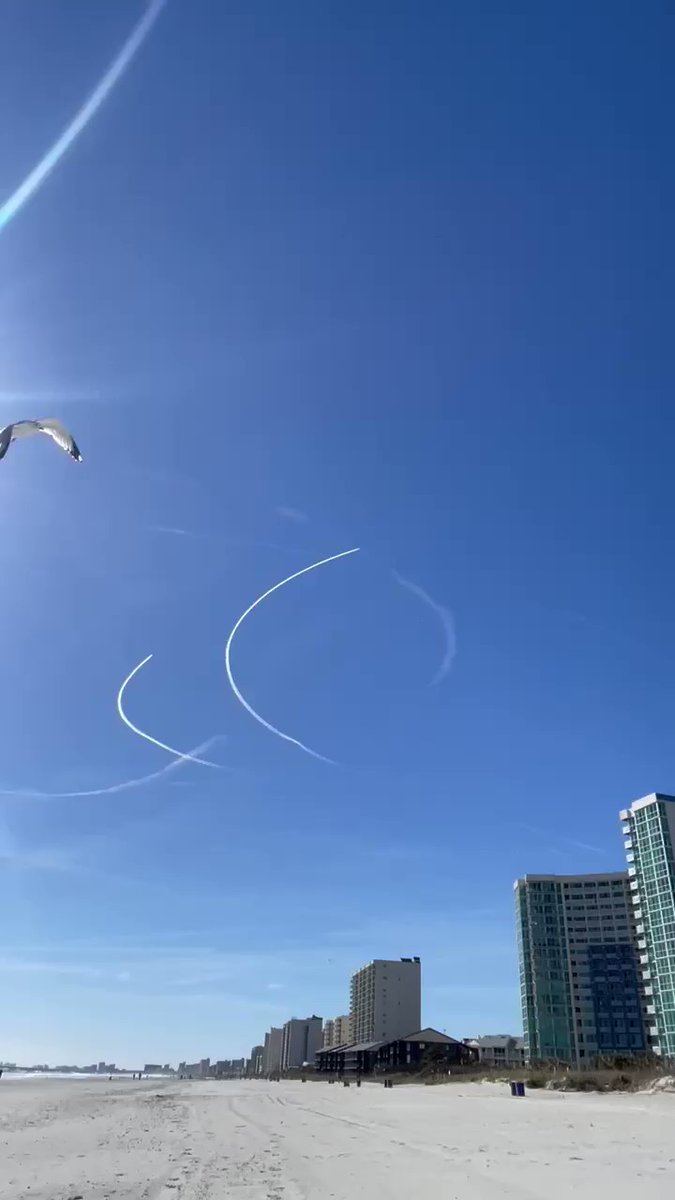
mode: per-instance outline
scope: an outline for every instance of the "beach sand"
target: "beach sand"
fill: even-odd
[[[611,1195],[612,1200],[661,1200],[672,1196],[675,1177],[675,1095],[584,1095],[532,1092],[524,1100],[510,1098],[506,1086],[488,1084],[385,1088],[370,1083],[359,1089],[319,1083],[112,1081],[6,1081],[0,1081],[0,1195],[8,1200],[223,1200],[511,1200],[589,1200]]]

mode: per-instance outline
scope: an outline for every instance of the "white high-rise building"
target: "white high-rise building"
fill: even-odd
[[[421,1027],[421,965],[419,956],[395,960],[374,960],[354,973],[351,982],[350,1005],[350,1040],[357,1043],[397,1039],[419,1031]]]

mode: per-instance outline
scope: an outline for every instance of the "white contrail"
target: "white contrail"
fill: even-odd
[[[403,587],[409,590],[429,606],[439,619],[443,628],[445,643],[445,652],[441,663],[436,673],[431,681],[431,685],[436,685],[443,679],[450,669],[456,650],[456,641],[454,617],[450,610],[436,601],[419,585],[403,577],[397,571],[392,571],[395,580]]]
[[[52,799],[81,798],[108,795],[135,788],[156,780],[174,771],[189,761],[196,762],[203,761],[193,756],[204,752],[221,739],[221,735],[217,735],[195,747],[191,752],[169,763],[159,770],[145,776],[125,781],[108,787],[88,790],[57,793],[44,792],[26,789],[16,789],[12,790],[0,789],[0,796],[20,798]]]
[[[354,548],[323,559],[295,572],[268,589],[251,604],[237,620],[227,640],[225,651],[225,667],[229,683],[237,699],[253,718],[269,731],[275,734],[282,739],[295,745],[314,758],[334,765],[333,760],[329,759],[313,750],[297,739],[283,732],[265,720],[261,715],[256,712],[243,696],[236,684],[231,670],[230,657],[231,645],[237,631],[249,614],[266,598],[289,582],[321,566],[358,552],[359,548]]]
[[[148,663],[154,655],[150,654],[137,664],[122,683],[117,696],[117,711],[124,724],[134,733],[145,740],[175,756],[178,760],[190,761],[202,765],[219,769],[218,764],[196,757],[191,753],[184,753],[162,742],[136,727],[129,719],[124,711],[122,703],[125,689],[136,674]]]
[[[72,120],[34,168],[0,208],[0,231],[11,221],[51,173],[66,152],[85,128],[126,70],[140,48],[166,4],[166,0],[150,0],[149,5],[100,81]]]

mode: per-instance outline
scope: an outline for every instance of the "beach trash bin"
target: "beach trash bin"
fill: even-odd
[[[516,1083],[516,1095],[519,1097],[525,1097],[525,1086],[524,1082],[520,1081]]]
[[[510,1081],[510,1093],[513,1098],[517,1095],[517,1085],[515,1081]]]

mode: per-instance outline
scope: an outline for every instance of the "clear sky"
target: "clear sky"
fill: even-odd
[[[169,0],[126,73],[48,179],[0,233],[0,418],[58,415],[74,429],[86,461],[77,467],[43,438],[13,445],[0,467],[3,522],[1,755],[0,800],[0,976],[3,1059],[127,1062],[241,1054],[287,1016],[345,1011],[350,971],[372,957],[422,955],[425,1021],[458,1036],[520,1028],[511,887],[519,873],[620,869],[619,807],[654,789],[675,790],[675,716],[673,302],[672,13],[666,3],[503,4]],[[136,0],[8,0],[0,15],[0,204],[19,186],[86,99],[145,10]],[[209,751],[224,770],[185,764],[142,786],[76,799],[22,794],[98,790],[160,771],[175,759],[126,729],[115,711],[117,688],[136,662],[153,653],[124,696],[130,720],[181,751],[222,734]],[[247,617],[231,648],[237,686],[266,719],[337,762],[324,764],[264,729],[238,704],[225,678],[224,645],[237,617],[267,587],[316,560],[357,545],[362,551],[288,584]],[[392,574],[397,572],[454,615],[457,653],[442,680],[431,683],[449,649],[441,613]]]

